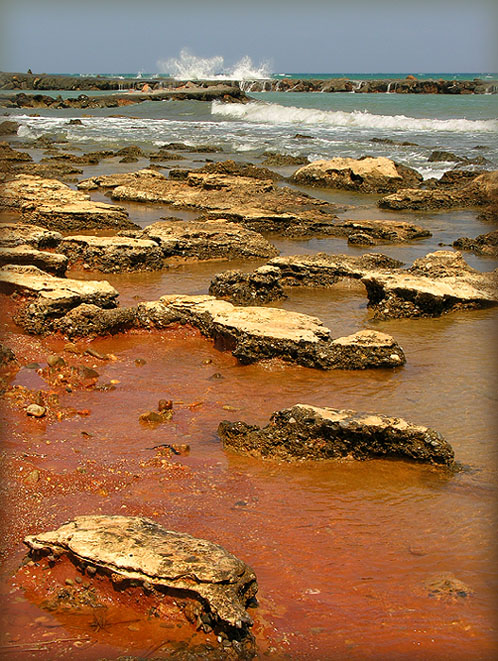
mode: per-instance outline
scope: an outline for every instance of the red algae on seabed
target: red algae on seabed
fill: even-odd
[[[274,361],[244,367],[188,326],[153,332],[138,331],[110,338],[76,342],[76,352],[90,348],[116,358],[108,360],[63,350],[67,342],[59,337],[35,338],[6,334],[22,365],[36,361],[43,368],[49,354],[61,355],[70,364],[87,366],[98,371],[97,388],[59,389],[60,406],[90,411],[88,417],[74,416],[55,421],[28,419],[23,411],[3,400],[1,418],[4,434],[2,499],[5,513],[2,532],[3,571],[1,589],[9,605],[4,609],[2,653],[14,659],[96,659],[128,654],[160,658],[162,641],[177,650],[188,640],[191,647],[201,640],[188,623],[174,620],[175,636],[160,618],[147,619],[148,600],[137,602],[97,585],[106,615],[85,611],[76,616],[46,608],[55,581],[64,589],[67,579],[77,586],[75,568],[67,562],[49,569],[27,565],[15,574],[24,554],[21,542],[25,535],[50,529],[80,514],[99,513],[147,516],[168,528],[217,542],[254,567],[259,582],[258,607],[251,610],[259,656],[280,659],[492,659],[496,646],[491,616],[496,591],[489,561],[494,495],[487,466],[480,482],[471,474],[450,475],[430,467],[391,461],[305,463],[294,465],[260,461],[223,452],[215,432],[220,419],[246,419],[261,425],[273,411],[301,400],[402,414],[427,423],[439,417],[439,427],[464,457],[490,433],[482,407],[469,408],[459,423],[440,398],[451,399],[459,363],[421,335],[451,337],[452,324],[430,319],[421,333],[397,321],[396,332],[417,357],[401,371],[323,373]],[[470,587],[466,595],[431,595],[426,583],[448,573]],[[473,313],[473,325],[457,319],[461,351],[471,345],[476,327],[486,336],[491,313]],[[156,407],[159,399],[173,400],[173,419],[157,426],[139,423],[140,414]],[[40,388],[41,375],[24,368],[5,377],[10,385],[23,379],[27,387]],[[426,362],[436,360],[434,369],[445,370],[445,380],[433,382],[430,394],[423,392],[432,373]],[[475,348],[474,365],[484,365],[487,343]],[[165,445],[189,444],[190,453],[173,454]],[[430,415],[421,415],[428,396],[433,401]],[[39,587],[51,571],[47,593]],[[492,375],[483,369],[479,378],[489,381]],[[475,463],[482,466],[482,451]]]

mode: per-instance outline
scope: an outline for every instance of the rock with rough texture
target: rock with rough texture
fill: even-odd
[[[106,272],[149,271],[159,270],[163,268],[163,252],[155,241],[140,238],[116,237],[70,236],[63,239],[58,248],[69,260],[71,264],[82,263],[91,268]]]
[[[381,319],[407,317],[437,316],[454,310],[480,308],[498,304],[498,269],[492,272],[484,273],[479,272],[469,266],[458,252],[444,251],[437,251],[415,261],[412,267],[405,271],[399,270],[388,273],[371,273],[361,278],[367,289],[369,305],[374,311],[374,316]]]
[[[479,235],[473,239],[465,237],[460,238],[453,242],[453,246],[459,250],[471,251],[477,255],[481,255],[498,256],[498,230],[495,230],[488,233]]]
[[[148,238],[159,244],[164,258],[176,257],[193,258],[200,260],[250,258],[272,257],[278,253],[277,249],[262,236],[258,233],[247,229],[237,224],[221,220],[200,222],[196,221],[159,221],[148,226],[139,236],[143,238]]]
[[[187,593],[199,601],[206,614],[211,617],[215,628],[220,627],[233,635],[247,634],[252,621],[246,610],[247,605],[257,592],[256,576],[250,567],[217,544],[179,532],[166,530],[154,522],[140,517],[92,515],[77,517],[56,530],[26,537],[24,542],[32,552],[50,553],[56,557],[64,555],[81,565],[89,566],[106,575],[116,575],[123,584],[127,582],[152,585],[158,589],[174,595]]]
[[[0,267],[7,264],[20,265],[33,265],[48,273],[58,276],[63,276],[66,271],[68,263],[67,257],[60,254],[41,251],[35,249],[28,246],[19,245],[14,247],[0,247]]]
[[[51,331],[51,323],[63,316],[69,311],[83,303],[93,304],[101,308],[115,308],[118,293],[107,281],[83,281],[56,277],[46,273],[33,266],[24,266],[8,265],[0,269],[0,291],[9,294],[16,293],[27,298],[26,302],[17,312],[14,320],[29,332],[36,334],[45,334]]]
[[[292,177],[293,182],[300,184],[329,188],[352,190],[367,193],[384,193],[419,184],[422,180],[422,176],[417,172],[409,167],[400,165],[389,159],[382,157],[376,158],[367,156],[360,159],[346,158],[336,158],[329,160],[321,160],[315,161],[297,170]]]
[[[444,176],[441,180],[441,186],[427,190],[407,188],[382,198],[378,203],[379,207],[396,210],[404,209],[421,210],[433,210],[450,208],[479,206],[496,204],[498,200],[498,171],[492,171],[479,174],[470,180],[467,176],[456,178],[452,186],[443,185]]]
[[[343,278],[359,279],[371,271],[381,271],[400,267],[402,262],[377,253],[371,253],[360,256],[340,255],[332,255],[324,253],[277,257],[252,272],[228,271],[217,274],[211,282],[209,293],[219,298],[223,298],[240,305],[255,305],[285,298],[284,288],[297,286],[312,287],[330,287]]]
[[[5,120],[0,123],[0,135],[11,135],[16,134],[20,126],[17,122],[9,120]]]
[[[65,336],[72,338],[77,337],[91,337],[111,335],[128,331],[136,326],[137,312],[136,308],[115,308],[105,309],[93,304],[82,303],[68,312],[63,316],[51,320],[50,325],[53,332],[60,332]]]
[[[225,447],[241,453],[286,460],[316,460],[345,458],[359,460],[375,458],[396,458],[437,465],[452,466],[454,462],[454,451],[441,434],[430,428],[413,424],[401,418],[301,404],[297,404],[292,407],[274,412],[268,425],[262,428],[241,422],[222,421],[218,428],[218,433]]]
[[[112,189],[112,199],[138,202],[161,203],[175,208],[200,210],[210,220],[222,219],[236,222],[256,232],[270,232],[293,236],[328,235],[333,227],[337,206],[285,187],[278,187],[270,180],[263,180],[245,176],[237,176],[196,171],[187,171],[186,176],[179,179],[170,179],[151,169],[129,173],[94,177],[80,182],[79,188],[89,190],[100,188]]]
[[[46,179],[35,176],[21,174],[15,176],[13,180],[4,183],[1,190],[2,204],[7,207],[19,209],[24,222],[56,230],[68,231],[80,229],[129,228],[136,228],[136,224],[129,220],[127,212],[121,207],[116,206],[90,200],[88,195],[70,188],[61,182],[54,179]]]
[[[204,335],[214,338],[216,347],[231,350],[233,354],[243,365],[266,359],[276,358],[308,367],[323,369],[364,369],[374,367],[398,367],[406,361],[403,351],[391,336],[371,330],[364,330],[350,336],[332,340],[329,331],[318,318],[277,308],[237,307],[226,301],[218,300],[210,296],[164,296],[158,302],[138,304],[138,323],[145,327],[164,327],[174,323],[188,324],[198,328]]]
[[[10,224],[0,224],[0,247],[30,246],[38,250],[57,247],[62,238],[62,234],[29,224],[17,223]]]
[[[0,367],[16,360],[14,352],[11,349],[0,343]]]

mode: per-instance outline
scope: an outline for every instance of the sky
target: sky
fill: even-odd
[[[263,61],[268,61],[272,72],[404,72],[409,73],[498,71],[498,49],[495,35],[498,22],[498,2],[488,0],[297,0],[135,0],[0,0],[0,71],[26,71],[30,67],[34,73],[158,72],[161,61],[177,57],[183,47],[200,57],[223,56],[227,69],[247,54],[256,66]]]

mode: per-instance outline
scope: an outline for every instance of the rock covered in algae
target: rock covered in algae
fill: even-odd
[[[454,453],[448,442],[434,429],[408,422],[402,418],[301,404],[297,404],[292,407],[274,412],[268,425],[262,428],[242,422],[222,421],[217,429],[224,446],[239,452],[267,458],[275,458],[287,460],[312,459],[335,459],[344,457],[360,460],[385,457],[406,459],[419,462],[451,466],[454,461]]]
[[[52,553],[55,557],[65,554],[74,560],[131,581],[152,585],[158,588],[187,591],[200,601],[204,608],[220,626],[246,633],[253,622],[244,608],[257,592],[256,576],[250,567],[215,543],[193,537],[185,533],[166,530],[156,523],[141,517],[90,515],[77,517],[56,530],[26,537],[24,542],[32,552],[40,551]]]

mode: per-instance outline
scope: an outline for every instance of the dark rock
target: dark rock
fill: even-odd
[[[11,349],[0,343],[0,366],[3,366],[7,364],[16,360],[14,352]]]
[[[8,120],[0,122],[0,135],[10,135],[17,134],[18,128],[21,126],[17,122]]]
[[[400,418],[387,417],[379,414],[368,414],[300,404],[274,412],[268,425],[262,428],[242,422],[222,421],[217,430],[225,448],[262,457],[289,460],[346,458],[360,460],[372,458],[399,458],[419,462],[451,466],[455,462],[452,448],[439,433],[432,429],[410,423]]]
[[[283,154],[276,152],[268,151],[264,153],[265,158],[262,163],[267,166],[274,167],[280,167],[294,165],[304,165],[309,163],[309,159],[304,156],[294,156],[287,154]]]
[[[460,238],[453,242],[453,246],[459,250],[471,251],[477,255],[483,255],[498,256],[498,230],[495,230],[488,233],[479,235],[475,239],[465,238],[467,237]]]

